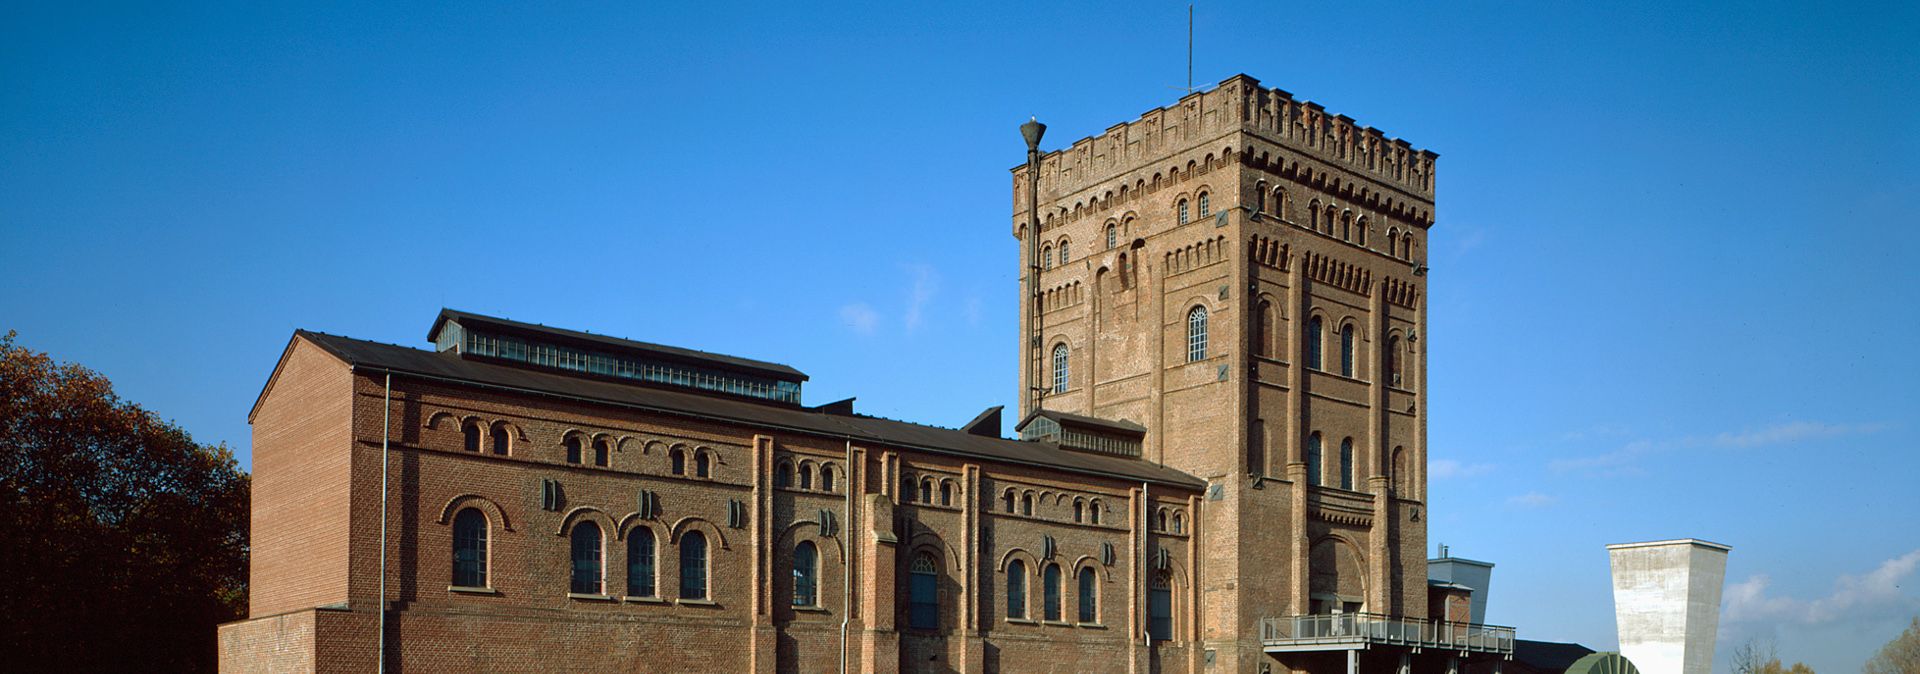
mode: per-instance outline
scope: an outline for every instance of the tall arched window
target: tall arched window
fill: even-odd
[[[679,547],[680,567],[680,599],[703,600],[708,599],[708,559],[707,540],[701,531],[689,531],[681,536]]]
[[[1177,205],[1177,216],[1178,224],[1183,225],[1188,224],[1190,220],[1189,213],[1189,205],[1186,199],[1180,199]]]
[[[1043,620],[1057,622],[1062,619],[1062,581],[1060,567],[1056,564],[1047,564],[1043,572]]]
[[[488,543],[488,523],[484,514],[476,508],[465,508],[455,516],[453,524],[452,585],[463,587],[487,587]]]
[[[1151,639],[1158,641],[1170,640],[1173,632],[1171,583],[1166,573],[1160,573],[1155,575],[1150,584],[1148,600],[1148,630]]]
[[[1188,362],[1197,362],[1207,358],[1208,338],[1208,312],[1204,306],[1195,306],[1189,311],[1187,319],[1188,339]]]
[[[463,426],[463,450],[470,452],[479,452],[481,447],[481,426],[476,422],[469,422]]]
[[[1256,354],[1263,357],[1269,357],[1273,356],[1272,341],[1275,320],[1273,307],[1270,301],[1263,299],[1258,304],[1256,319],[1253,332],[1253,339]]]
[[[1088,507],[1089,513],[1089,522],[1092,524],[1100,524],[1102,507],[1099,501],[1095,500],[1090,502]]]
[[[1112,249],[1117,247],[1117,238],[1118,230],[1117,226],[1113,224],[1106,225],[1105,233],[1106,249]]]
[[[1410,232],[1402,234],[1401,245],[1402,258],[1411,261],[1413,258],[1412,245],[1413,247],[1413,239]]]
[[[654,597],[657,591],[656,576],[656,554],[655,535],[651,529],[641,526],[629,532],[627,542],[627,561],[628,565],[627,588],[626,596],[639,597]]]
[[[1401,360],[1399,353],[1400,343],[1399,337],[1395,335],[1388,338],[1385,356],[1385,364],[1391,385],[1398,386],[1402,385]]]
[[[1002,499],[1005,512],[1011,514],[1015,512],[1015,498],[1013,493],[1010,489],[1003,493]]]
[[[940,505],[945,506],[949,506],[953,505],[954,485],[951,481],[943,481],[940,485]]]
[[[1063,343],[1055,346],[1052,353],[1053,393],[1063,393],[1068,390],[1069,378],[1069,348]]]
[[[1316,231],[1320,230],[1320,205],[1317,199],[1311,201],[1309,206],[1310,228]]]
[[[1348,490],[1352,490],[1354,486],[1354,460],[1353,441],[1350,436],[1342,440],[1339,459],[1340,463],[1340,488]]]
[[[1078,622],[1091,624],[1098,622],[1097,608],[1098,594],[1096,572],[1093,567],[1082,567],[1078,573]]]
[[[711,477],[711,464],[712,460],[711,455],[708,451],[702,450],[698,450],[695,456],[695,476],[703,478]]]
[[[1322,351],[1324,338],[1323,334],[1324,326],[1322,318],[1318,316],[1314,316],[1309,319],[1306,338],[1307,360],[1307,367],[1316,370],[1321,370],[1323,366]]]
[[[1343,325],[1340,333],[1341,363],[1341,372],[1343,376],[1351,377],[1355,375],[1355,335],[1353,325]]]
[[[686,471],[686,459],[684,450],[679,448],[670,449],[669,456],[671,473],[675,475],[685,475]]]
[[[792,601],[794,606],[810,607],[818,605],[817,578],[818,553],[814,544],[808,541],[802,541],[795,547],[793,557],[793,581],[794,593]]]
[[[1184,534],[1184,515],[1177,512],[1173,514],[1171,531],[1175,534]]]
[[[1063,239],[1059,241],[1057,255],[1059,263],[1063,266],[1070,260],[1069,249],[1069,240]]]
[[[584,521],[575,525],[571,533],[571,572],[570,593],[598,595],[603,593],[604,585],[602,533],[598,525],[590,521]]]
[[[1351,241],[1353,219],[1351,212],[1343,212],[1340,217],[1340,235],[1343,241]]]
[[[1007,578],[1006,582],[1007,594],[1006,614],[1009,619],[1026,619],[1026,576],[1027,572],[1024,562],[1016,559],[1009,562],[1007,569]]]
[[[1203,192],[1197,197],[1197,202],[1198,216],[1205,217],[1211,214],[1210,205],[1210,194]]]
[[[1257,213],[1266,213],[1267,203],[1266,193],[1267,185],[1265,181],[1257,181],[1255,189],[1255,202],[1253,211]]]
[[[800,463],[798,471],[798,485],[800,489],[809,490],[813,488],[813,465],[809,462],[804,461]]]
[[[938,565],[932,555],[924,552],[914,557],[909,568],[909,583],[908,622],[910,629],[934,630],[939,628],[938,607]]]
[[[1357,220],[1355,225],[1357,244],[1363,247],[1367,246],[1369,223],[1367,217],[1361,215]]]
[[[933,504],[933,482],[931,478],[926,478],[921,481],[919,489],[919,499],[921,503]]]
[[[1398,232],[1397,228],[1390,227],[1386,233],[1387,243],[1387,252],[1390,257],[1399,258],[1400,256],[1398,248]]]
[[[491,440],[493,454],[504,456],[511,454],[511,428],[504,422],[497,422],[492,427]]]
[[[1083,523],[1085,506],[1083,501],[1076,498],[1073,504],[1072,518],[1075,523]]]
[[[579,436],[568,436],[564,441],[567,463],[574,464],[578,464],[582,462],[582,444]]]
[[[835,476],[832,464],[823,464],[820,471],[820,486],[823,491],[833,492],[835,488]]]
[[[1042,268],[1049,271],[1053,266],[1053,251],[1051,245],[1043,246],[1041,255],[1042,261]]]
[[[1030,492],[1022,495],[1022,510],[1021,514],[1025,516],[1031,516],[1033,513],[1033,496]]]
[[[1318,486],[1322,484],[1323,456],[1321,435],[1317,431],[1309,435],[1306,451],[1307,484]]]
[[[775,487],[789,487],[793,486],[794,480],[794,466],[788,461],[782,460],[777,464],[775,474]]]
[[[1284,188],[1274,190],[1273,195],[1273,211],[1276,217],[1284,221],[1288,219],[1287,202],[1287,194]]]
[[[1165,509],[1157,511],[1156,522],[1156,528],[1160,531],[1169,531],[1169,514]]]
[[[602,467],[608,466],[610,461],[610,449],[608,441],[603,438],[593,440],[594,465]]]

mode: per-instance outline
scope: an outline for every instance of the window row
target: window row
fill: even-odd
[[[1193,200],[1197,204],[1198,216],[1203,218],[1213,214],[1210,205],[1210,194],[1202,189]],[[1181,225],[1189,224],[1191,219],[1189,212],[1189,202],[1186,198],[1182,198],[1177,201],[1176,208],[1177,223]]]
[[[1040,620],[1047,622],[1063,622],[1067,603],[1062,587],[1062,569],[1058,563],[1045,563],[1040,574],[1042,588]],[[1006,573],[1006,617],[1010,620],[1029,620],[1029,598],[1027,589],[1030,576],[1025,562],[1017,559],[1008,563]],[[1076,573],[1076,621],[1082,624],[1099,624],[1099,597],[1097,571],[1093,566],[1082,566]]]
[[[1178,509],[1163,508],[1157,509],[1153,523],[1156,531],[1180,535],[1185,535],[1186,531],[1184,512]]]
[[[794,488],[802,490],[815,490],[816,464],[810,460],[801,460],[797,463],[787,459],[781,459],[776,466],[774,481],[775,487],[786,488]],[[821,462],[817,467],[818,489],[825,492],[835,492],[838,474],[838,467],[830,462]]]
[[[1263,299],[1258,305],[1252,333],[1256,354],[1265,357],[1274,357],[1277,351],[1275,326],[1277,315],[1271,302]],[[1324,351],[1326,340],[1325,320],[1317,315],[1309,318],[1306,330],[1306,367],[1316,370],[1326,371]],[[1338,373],[1347,377],[1357,377],[1356,362],[1357,337],[1355,325],[1348,323],[1341,326],[1338,332]],[[1402,340],[1398,334],[1389,334],[1384,354],[1384,364],[1388,381],[1395,386],[1404,386]]]
[[[1002,510],[1008,514],[1034,516],[1035,492],[1029,490],[1016,494],[1016,489],[1008,488],[1001,493]],[[1071,519],[1075,523],[1101,524],[1103,505],[1099,499],[1088,499],[1081,497],[1074,497],[1071,503]],[[1044,502],[1045,498],[1044,493],[1039,499]],[[1056,499],[1056,503],[1060,502],[1063,496]]]
[[[585,465],[590,458],[591,465],[598,467],[609,467],[613,441],[609,436],[603,435],[588,439],[580,432],[571,432],[562,441],[565,461],[570,464]],[[714,452],[705,448],[696,448],[690,451],[680,446],[674,446],[667,450],[669,469],[671,475],[704,478],[713,478],[713,466],[718,462]]]
[[[949,507],[955,506],[961,499],[960,490],[956,482],[950,478],[937,478],[930,476],[916,476],[909,474],[902,477],[901,501]]]
[[[490,522],[479,508],[468,507],[459,511],[453,519],[452,585],[462,588],[488,588],[491,551],[489,540]],[[569,593],[605,596],[607,553],[601,526],[593,521],[580,521],[569,530]],[[658,598],[658,547],[654,530],[643,526],[632,529],[626,536],[625,547],[627,569],[625,595],[634,598]],[[679,577],[678,600],[709,600],[709,573],[708,542],[705,534],[696,530],[682,534],[676,546]]]
[[[1041,266],[1044,271],[1054,269],[1056,253],[1059,264],[1063,266],[1070,260],[1068,238],[1060,238],[1057,244],[1043,244],[1041,251]]]
[[[1309,435],[1306,451],[1307,482],[1312,485],[1321,486],[1336,486],[1341,489],[1352,491],[1355,487],[1353,438],[1347,437],[1342,439],[1338,450],[1337,483],[1328,481],[1324,476],[1325,463],[1322,436],[1317,430]]]

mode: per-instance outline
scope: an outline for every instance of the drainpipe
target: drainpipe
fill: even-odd
[[[386,373],[383,397],[383,429],[381,449],[381,499],[379,569],[379,594],[377,602],[378,617],[377,622],[377,672],[384,674],[385,655],[386,581],[386,565],[388,534],[388,464],[391,406],[391,373]]]
[[[1141,616],[1143,646],[1151,649],[1151,583],[1150,570],[1152,553],[1148,535],[1150,531],[1152,506],[1149,499],[1148,482],[1142,481],[1142,502],[1140,534],[1143,552],[1140,577],[1140,585],[1143,602]]]
[[[850,536],[843,536],[843,606],[839,635],[840,643],[840,674],[848,674],[848,637],[853,590],[852,585],[853,579]],[[849,438],[846,442],[845,469],[843,479],[845,494],[842,530],[853,522],[853,496],[855,485],[853,479],[854,471],[852,446]]]

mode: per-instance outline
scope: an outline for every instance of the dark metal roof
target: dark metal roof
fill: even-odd
[[[739,423],[745,425],[1009,463],[1044,467],[1134,481],[1141,481],[1200,490],[1206,482],[1177,470],[1135,459],[1062,450],[1050,444],[1019,441],[875,417],[827,413],[818,410],[604,380],[510,365],[302,330],[296,333],[355,367],[485,387],[513,390],[672,414]]]
[[[1110,420],[1043,408],[1031,412],[1016,427],[1016,433],[1037,417],[1044,417],[1065,425],[1089,426],[1111,431],[1124,433],[1143,434],[1148,431],[1145,427],[1132,422],[1121,420]]]
[[[1515,640],[1514,660],[1525,665],[1534,670],[1544,672],[1562,672],[1584,657],[1596,653],[1592,649],[1573,643],[1549,642],[1525,640]]]
[[[529,333],[553,340],[578,343],[628,352],[636,352],[668,360],[719,368],[751,372],[784,380],[807,381],[808,376],[794,368],[781,364],[695,350],[607,336],[567,329],[534,324],[443,308],[435,320],[427,336],[429,342],[437,342],[438,335],[447,322],[452,321],[467,326],[483,326],[523,333]]]

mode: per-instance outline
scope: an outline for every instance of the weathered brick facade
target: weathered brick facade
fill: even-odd
[[[1262,619],[1341,610],[1424,617],[1429,609],[1425,567],[1424,249],[1431,218],[1433,156],[1240,76],[1040,159],[1041,237],[1028,236],[1028,167],[1013,171],[1023,279],[1039,281],[1023,299],[1022,412],[1045,408],[1144,426],[1134,456],[998,438],[997,413],[973,432],[875,420],[841,409],[689,391],[478,356],[442,338],[439,354],[304,332],[295,335],[255,410],[252,617],[220,627],[222,671],[374,671],[385,605],[385,664],[395,672],[641,671],[820,672],[845,671],[1012,672],[1341,671],[1344,655],[1263,652]],[[469,508],[485,515],[485,584],[456,586],[454,518]],[[602,592],[572,592],[574,531],[590,522],[601,530]],[[681,545],[695,531],[707,541],[707,598],[681,597]],[[629,594],[629,541],[652,535],[655,579],[651,595]],[[795,606],[795,549],[805,542],[818,552],[812,605]],[[932,572],[934,628],[914,627],[911,587]],[[1066,345],[1064,385],[1037,398],[1026,394],[1052,382],[1055,346]],[[1009,609],[1009,569],[1023,568],[1024,616]],[[1358,660],[1365,671],[1392,671],[1400,653],[1371,653]],[[1306,365],[1311,318],[1321,321],[1321,366]],[[1092,574],[1093,616],[1082,621],[1080,573]],[[1195,308],[1205,309],[1205,347],[1190,342]],[[1165,632],[1152,639],[1154,602],[1169,606]],[[1058,594],[1047,591],[1048,566],[1060,567]],[[1316,432],[1320,464],[1307,465]]]

